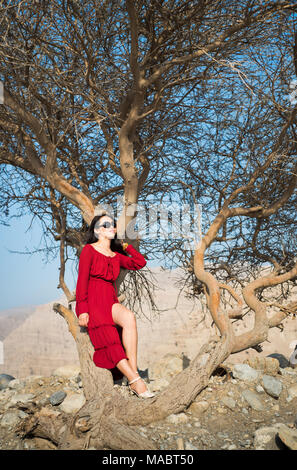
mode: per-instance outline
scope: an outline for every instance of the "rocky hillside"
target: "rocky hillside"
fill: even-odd
[[[19,307],[7,309],[0,311],[0,341],[2,341],[14,330],[24,322],[26,318],[32,314],[36,307],[37,306],[27,306],[23,307]]]
[[[216,449],[235,450],[297,450],[297,370],[290,367],[279,367],[286,364],[286,358],[279,356],[279,360],[272,358],[249,360],[245,363],[227,364],[214,373],[207,388],[203,390],[185,412],[168,416],[165,420],[153,423],[147,426],[134,426],[135,430],[155,442],[160,450],[212,450]],[[85,402],[79,368],[76,365],[58,368],[49,376],[33,376],[17,379],[7,376],[0,376],[0,450],[15,449],[56,449],[55,443],[47,439],[27,436],[25,422],[34,414],[50,416],[54,419],[61,414],[74,415]],[[175,354],[167,354],[159,361],[152,365],[148,372],[149,376],[146,380],[150,389],[157,393],[163,390],[186,365],[183,357]],[[114,384],[118,392],[129,396],[129,390],[125,384]],[[87,449],[95,449],[92,445],[92,439],[86,432]],[[134,394],[130,400],[139,400]]]

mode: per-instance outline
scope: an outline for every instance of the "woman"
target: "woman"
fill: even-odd
[[[78,275],[76,290],[76,314],[79,320],[79,325],[87,328],[92,343],[95,349],[93,359],[96,366],[109,369],[115,377],[115,370],[120,371],[120,378],[124,375],[128,378],[130,390],[140,398],[150,398],[155,395],[148,391],[145,383],[140,377],[137,371],[137,333],[136,320],[133,312],[119,303],[115,282],[120,272],[120,267],[132,270],[138,270],[146,266],[146,259],[131,245],[115,239],[116,231],[116,224],[110,215],[105,214],[94,217],[89,228],[87,241],[80,255]],[[132,256],[127,256],[126,252]]]

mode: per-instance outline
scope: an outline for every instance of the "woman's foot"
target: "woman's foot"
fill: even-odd
[[[129,385],[130,388],[134,390],[139,394],[144,392],[147,391],[147,387],[143,379],[140,379]],[[133,379],[131,379],[131,381],[137,378],[139,378],[139,374],[137,373]]]
[[[151,392],[145,387],[146,389],[143,391],[137,390],[135,386],[135,388],[131,387],[134,383],[141,382],[145,385],[143,380],[142,380],[140,376],[138,376],[129,382],[129,390],[131,391],[139,397],[142,398],[152,398],[156,395],[155,394]],[[142,390],[142,387],[141,388]]]

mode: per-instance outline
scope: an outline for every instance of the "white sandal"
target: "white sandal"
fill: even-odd
[[[156,395],[148,390],[144,391],[146,392],[139,393],[135,390],[130,387],[130,383],[131,384],[139,380],[143,380],[142,379],[140,376],[136,378],[129,382],[128,381],[129,386],[129,390],[136,394],[138,397],[143,398],[151,398],[155,396]]]

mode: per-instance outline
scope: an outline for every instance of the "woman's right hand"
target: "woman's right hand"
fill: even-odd
[[[87,313],[83,313],[79,315],[78,320],[79,326],[86,327],[88,326],[89,318],[89,314]]]

